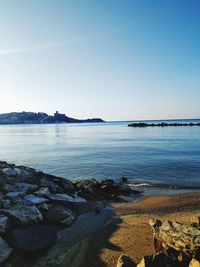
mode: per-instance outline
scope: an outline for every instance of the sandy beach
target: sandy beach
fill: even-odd
[[[106,226],[101,233],[97,233],[92,239],[91,246],[86,262],[83,266],[98,267],[115,267],[117,262],[118,257],[122,254],[126,254],[130,256],[135,263],[138,263],[144,255],[155,253],[153,245],[152,231],[148,223],[150,219],[155,218],[165,219],[187,223],[192,223],[197,221],[200,214],[200,193],[190,193],[180,194],[175,195],[151,196],[146,197],[143,199],[133,203],[122,203],[113,205],[116,215],[113,221]]]

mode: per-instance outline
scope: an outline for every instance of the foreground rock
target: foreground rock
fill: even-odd
[[[0,214],[1,213],[9,217],[10,221],[11,224],[15,226],[21,226],[28,225],[36,223],[36,224],[43,221],[43,217],[41,213],[36,206],[13,206],[12,208],[5,210],[7,209],[4,209],[0,210]]]
[[[150,225],[153,230],[154,243],[156,254],[144,256],[139,263],[134,266],[141,267],[200,267],[200,224],[199,222],[192,225],[184,224],[181,223],[163,220],[164,221],[156,220],[151,220]],[[121,255],[117,263],[117,267],[129,267],[131,263],[131,259],[127,256]]]
[[[76,217],[72,212],[71,210],[61,205],[56,205],[54,206],[53,206],[46,211],[45,218],[48,222],[56,224],[61,224],[67,226],[71,225],[74,221],[75,221]]]
[[[189,225],[182,224],[177,222],[167,221],[153,220],[155,221],[150,221],[150,224],[153,229],[154,233],[154,240],[155,248],[156,252],[162,251],[167,257],[168,262],[173,265],[174,264],[178,265],[179,263],[183,266],[188,266],[192,258],[195,258],[196,260],[200,260],[200,230],[196,227]]]

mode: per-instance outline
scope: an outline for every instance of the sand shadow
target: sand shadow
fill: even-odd
[[[119,227],[119,226],[122,221],[120,218],[114,217],[113,220],[102,229],[94,234],[91,238],[91,239],[87,255],[86,254],[85,260],[82,266],[80,267],[107,267],[107,265],[102,261],[100,256],[102,249],[107,249],[115,251],[121,251],[120,247],[114,244],[109,241],[111,236]]]

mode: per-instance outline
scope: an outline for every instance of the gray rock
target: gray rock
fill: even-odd
[[[14,199],[19,198],[23,196],[23,193],[21,192],[10,192],[6,194],[5,197],[9,199]]]
[[[48,202],[48,199],[46,198],[38,197],[31,194],[30,194],[26,196],[25,195],[24,200],[27,202],[31,205],[35,205],[39,204],[37,205]]]
[[[29,176],[33,176],[33,172],[27,169],[24,169],[24,167],[20,167],[22,168],[18,168],[18,174],[20,178],[25,179],[31,177]]]
[[[31,193],[38,189],[38,186],[36,185],[25,183],[15,183],[16,191],[18,191],[22,192],[26,194]]]
[[[12,252],[12,250],[4,240],[0,237],[0,264],[3,264],[1,263],[5,262]]]
[[[54,243],[56,239],[56,231],[54,227],[47,225],[35,225],[33,226],[16,228],[12,229],[9,234],[9,239],[12,245],[17,249],[24,252],[30,252],[35,253],[40,251],[48,247]]]
[[[4,235],[7,231],[9,227],[9,221],[8,217],[1,215],[0,216],[0,235]]]
[[[15,190],[15,187],[12,185],[8,184],[4,184],[4,187],[3,185],[2,191],[6,193],[11,192]]]
[[[4,196],[4,194],[0,192],[0,202],[3,200]]]
[[[6,177],[0,176],[0,187],[3,187],[6,183],[7,182],[5,178]]]
[[[74,193],[75,192],[75,188],[72,182],[66,179],[60,179],[61,181],[62,186],[61,184],[61,186],[64,190],[66,193]]]
[[[51,180],[47,178],[42,178],[40,182],[40,186],[43,187],[48,187],[51,192],[56,193],[62,193],[62,190],[56,183]]]
[[[12,201],[12,206],[28,206],[28,204],[24,199],[18,198],[13,198]]]
[[[8,163],[4,161],[0,161],[0,168],[5,168],[9,167]]]
[[[7,176],[6,178],[6,182],[11,185],[14,186],[14,184],[15,184],[18,179],[17,177],[11,176]],[[12,187],[14,188],[16,187]]]
[[[66,194],[54,194],[52,193],[47,196],[52,202],[61,203],[73,203],[74,201],[72,197]]]
[[[44,211],[45,212],[51,208],[52,206],[52,204],[47,203],[43,203],[37,206],[38,208],[42,213],[42,215]]]
[[[16,168],[12,168],[8,167],[10,168],[4,168],[3,171],[4,175],[8,176],[17,177],[18,177],[18,170]]]
[[[61,205],[57,205],[53,206],[49,209],[48,210],[45,214],[45,218],[48,222],[55,223],[63,224],[67,226],[71,225],[75,220],[76,217],[73,214],[71,210]]]
[[[9,217],[11,224],[16,226],[20,226],[30,225],[36,223],[42,222],[43,218],[41,212],[34,206],[14,206],[9,209],[6,209],[0,210],[0,214],[3,214]]]
[[[200,230],[196,227],[189,225],[176,222],[163,220],[164,221],[156,220],[150,220],[150,224],[153,229],[154,233],[154,243],[156,252],[162,251],[167,257],[169,261],[175,265],[182,264],[181,266],[188,266],[190,261],[192,257],[199,257],[200,253]]]
[[[22,182],[36,185],[37,184],[39,183],[39,179],[38,179],[36,171],[34,169],[22,166],[20,167],[18,167],[18,169],[19,181]]]
[[[76,196],[76,194],[73,198],[74,203],[80,204],[87,203],[87,202],[88,201],[83,198],[79,196]]]
[[[37,191],[33,193],[38,197],[46,197],[49,193],[50,195],[50,192],[48,188],[49,187],[42,187]]]
[[[1,202],[1,205],[3,209],[9,209],[12,205],[12,204],[11,200],[7,199],[3,199]]]

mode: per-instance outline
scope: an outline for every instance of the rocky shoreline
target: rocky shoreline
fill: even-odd
[[[25,166],[17,166],[0,160],[0,266],[7,266],[11,267],[24,266],[24,261],[28,254],[29,262],[27,266],[32,266],[34,262],[39,262],[34,266],[44,266],[39,264],[40,257],[45,262],[49,262],[46,266],[62,266],[62,261],[59,260],[62,251],[66,262],[66,251],[70,246],[66,247],[66,243],[76,245],[76,239],[79,243],[85,240],[87,236],[94,232],[101,227],[112,218],[113,212],[108,203],[110,201],[123,201],[123,196],[131,195],[140,193],[140,191],[134,190],[127,185],[125,180],[118,181],[108,180],[98,181],[94,179],[72,182],[66,179],[47,174]],[[25,257],[18,257],[22,253]],[[71,235],[71,241],[68,239]]]

